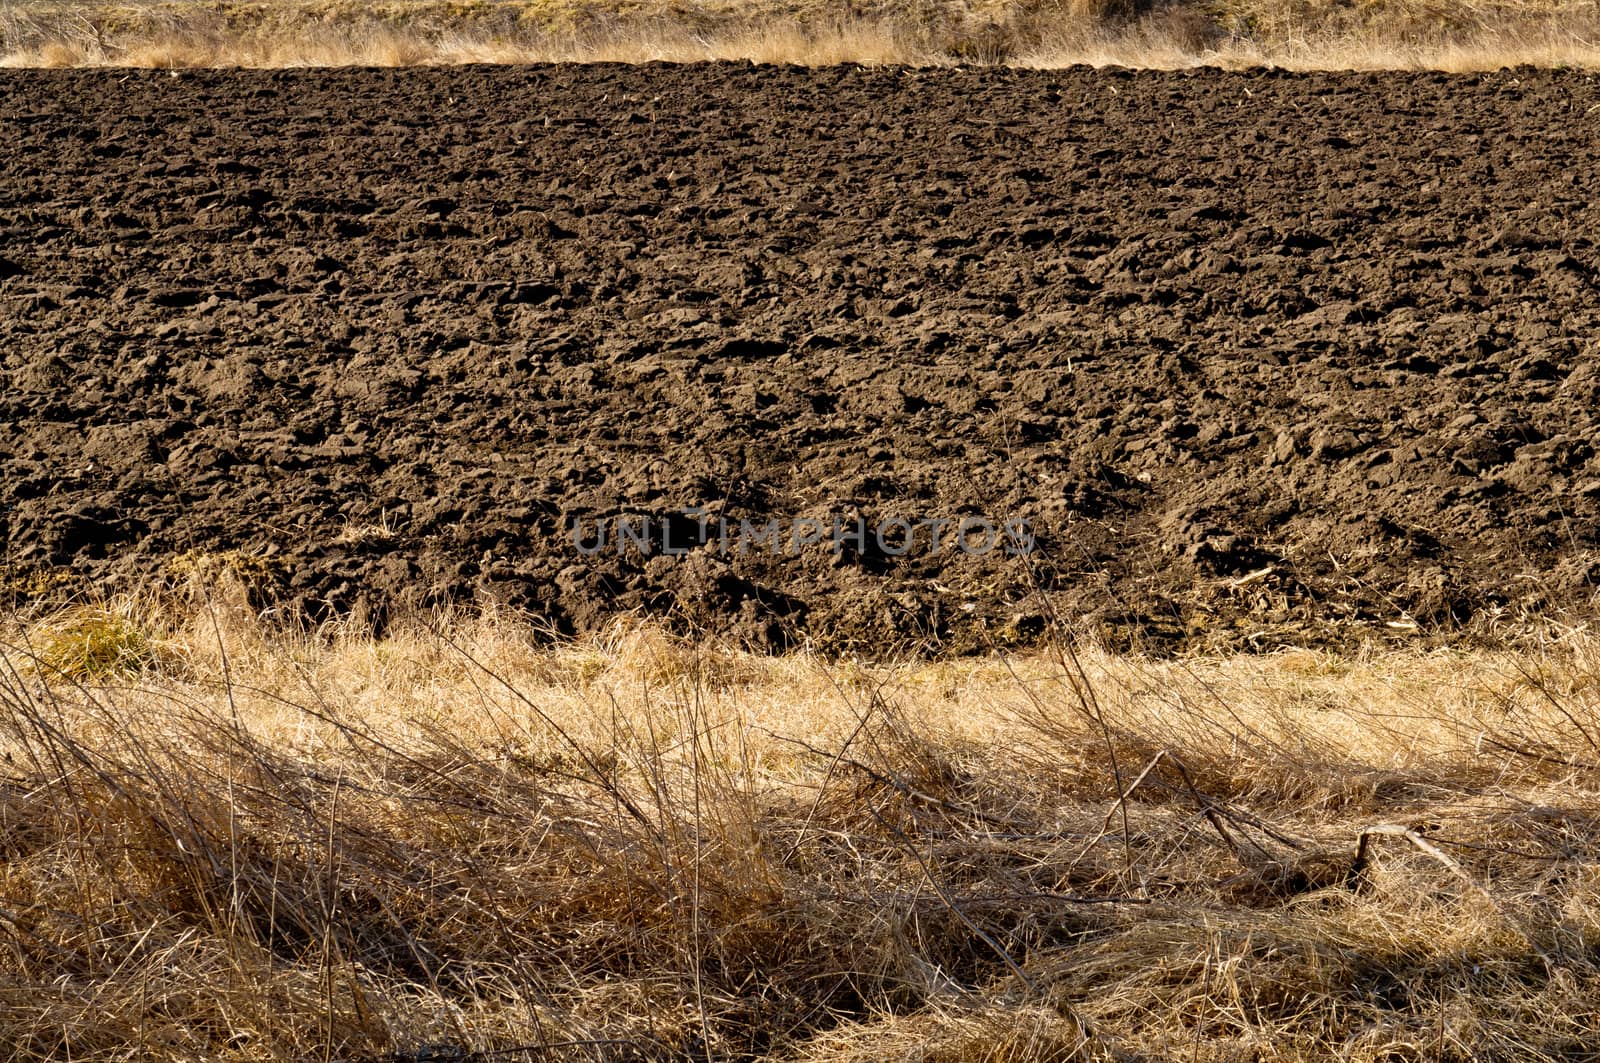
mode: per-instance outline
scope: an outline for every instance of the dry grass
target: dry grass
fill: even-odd
[[[484,63],[752,60],[761,63],[946,65],[964,63],[1051,68],[1083,63],[1151,68],[1279,66],[1294,69],[1429,69],[1464,71],[1523,65],[1600,67],[1600,3],[1588,0],[1181,0],[852,0],[846,4],[812,0],[411,0],[360,6],[345,0],[200,0],[118,4],[101,0],[49,1],[0,8],[0,65],[18,67],[114,66],[156,68],[384,66]]]
[[[376,640],[327,629],[315,637],[270,631],[237,605],[186,620],[126,606],[12,622],[0,658],[0,1051],[12,1059],[600,1059],[605,1060],[1558,1059],[1589,1050],[1600,1029],[1600,641],[1576,631],[1516,654],[1379,654],[1352,660],[1312,652],[1162,663],[1086,653],[900,665],[749,656],[635,627],[587,644],[550,646],[510,621],[434,622]],[[115,653],[58,653],[62,632],[88,632]]]

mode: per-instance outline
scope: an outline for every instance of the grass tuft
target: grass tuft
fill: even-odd
[[[162,658],[160,647],[154,638],[132,617],[106,607],[79,607],[67,611],[36,628],[37,650],[33,663],[50,676],[73,682],[97,682],[136,675],[156,665]]]

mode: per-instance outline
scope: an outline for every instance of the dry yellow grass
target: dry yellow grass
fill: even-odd
[[[887,0],[842,5],[806,0],[408,0],[359,6],[344,0],[209,0],[120,4],[82,0],[0,8],[0,65],[16,67],[124,66],[145,68],[391,66],[474,63],[699,61],[730,60],[817,65],[844,63],[934,65],[981,63],[1050,68],[1082,63],[1152,68],[1281,66],[1292,69],[1428,69],[1466,71],[1522,65],[1600,67],[1600,4],[1554,0],[1241,0]]]
[[[0,1049],[8,1058],[944,1060],[1195,1059],[1558,1059],[1600,1043],[1600,641],[1574,631],[1516,653],[1386,653],[1150,661],[1085,652],[906,664],[754,657],[633,627],[587,643],[552,646],[510,620],[438,621],[375,639],[330,629],[314,637],[269,630],[238,605],[201,610],[190,620],[124,605],[11,623],[0,658]]]

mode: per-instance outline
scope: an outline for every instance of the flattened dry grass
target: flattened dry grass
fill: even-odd
[[[900,665],[750,656],[633,627],[587,643],[550,646],[511,621],[435,621],[382,638],[277,633],[239,607],[200,612],[191,622],[131,609],[10,624],[0,658],[0,1049],[8,1058],[801,1060],[1354,1059],[1561,1059],[1600,1040],[1600,643],[1578,631],[1519,654],[1379,653],[1353,660],[1309,652],[1158,663],[1092,652]],[[44,653],[52,633],[106,621],[132,628],[114,670],[73,671]]]
[[[807,65],[851,64],[933,66],[966,64],[1053,68],[1082,64],[1151,68],[1279,66],[1290,69],[1430,69],[1461,72],[1525,65],[1600,67],[1600,6],[1589,0],[1207,0],[863,0],[844,4],[806,0],[406,0],[374,5],[338,0],[152,0],[119,4],[108,0],[43,0],[0,9],[0,67],[262,68],[560,62],[696,62],[728,60]]]

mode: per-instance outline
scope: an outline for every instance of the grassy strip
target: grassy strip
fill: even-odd
[[[965,63],[1049,67],[1086,63],[1161,68],[1276,65],[1296,69],[1434,69],[1464,71],[1523,65],[1600,66],[1600,11],[1595,4],[1539,0],[1380,0],[1356,5],[1328,0],[1185,0],[1160,5],[1144,0],[867,0],[849,3],[778,0],[423,0],[369,5],[340,0],[282,0],[270,4],[220,0],[120,4],[90,3],[34,3],[0,9],[0,65],[31,67],[119,66],[156,68],[378,66],[472,63],[743,60],[811,65],[843,63],[934,65]]]
[[[1317,653],[1157,662],[1062,650],[1029,657],[901,665],[750,656],[638,629],[552,649],[510,621],[438,622],[385,638],[268,631],[241,608],[216,607],[188,620],[111,607],[11,624],[0,670],[0,1048],[10,1058],[878,1060],[1566,1058],[1600,1038],[1600,644],[1576,631],[1519,654],[1384,654],[1347,660]]]

